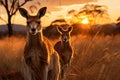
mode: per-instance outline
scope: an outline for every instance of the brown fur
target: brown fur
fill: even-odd
[[[61,41],[57,42],[54,47],[54,48],[58,53],[60,57],[61,71],[61,77],[63,80],[64,74],[69,65],[73,54],[73,50],[70,43],[70,34],[72,30],[73,29],[68,28],[68,30],[63,30],[62,28],[58,27],[58,32],[60,32],[61,36]],[[68,38],[64,40],[64,38],[63,40],[64,36],[68,36],[65,38]]]
[[[12,70],[9,71],[9,70],[5,71],[0,71],[0,80],[17,80],[15,79],[19,80],[23,80],[24,79],[20,72]]]
[[[53,47],[47,38],[43,37],[40,23],[38,19],[45,14],[44,12],[42,13],[41,11],[44,11],[43,8],[45,9],[44,7],[42,8],[41,8],[36,16],[32,16],[28,15],[27,11],[26,10],[21,8],[20,11],[20,12],[22,16],[27,18],[27,40],[26,45],[24,51],[24,56],[25,62],[28,67],[29,72],[27,73],[31,74],[29,76],[25,76],[26,80],[58,80],[59,76],[60,67],[59,62],[59,57],[57,53],[57,52],[54,51]],[[33,26],[37,26],[36,25],[38,26],[33,29],[38,30],[40,31],[36,32],[38,31],[34,32],[34,30],[32,33],[32,29],[31,25]],[[29,77],[31,78],[28,78]]]

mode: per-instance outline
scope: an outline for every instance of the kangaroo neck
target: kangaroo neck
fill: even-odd
[[[32,46],[36,46],[40,45],[43,41],[42,36],[42,32],[39,32],[35,35],[30,34],[32,33],[28,33],[28,44]]]
[[[67,42],[63,41],[62,40],[61,45],[64,47],[62,48],[67,48],[70,44],[70,42],[68,40]]]

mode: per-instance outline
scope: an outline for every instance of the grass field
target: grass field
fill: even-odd
[[[75,36],[71,38],[72,45],[74,49],[74,55],[72,61],[72,63],[70,67],[66,73],[65,75],[66,75],[64,80],[120,80],[120,35],[112,36],[105,36],[107,37],[101,36],[96,36],[94,37],[86,36],[78,35],[80,36]],[[2,74],[2,72],[7,71],[5,72],[13,70],[14,71],[19,71],[21,67],[21,58],[23,55],[23,50],[25,43],[25,38],[19,38],[14,37],[10,38],[5,38],[0,40],[0,77]],[[5,80],[9,80],[11,79],[7,79]],[[2,80],[1,77],[0,80]]]
[[[71,66],[66,75],[66,79],[64,80],[120,80],[120,61],[120,35],[119,35],[112,37],[108,36],[104,37],[99,36],[93,37],[92,38],[88,36],[80,36],[73,38],[72,43],[72,44],[74,48],[74,52],[75,50],[73,61]]]

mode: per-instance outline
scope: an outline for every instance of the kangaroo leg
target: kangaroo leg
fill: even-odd
[[[42,74],[43,78],[42,80],[47,80],[47,77],[48,73],[47,75],[48,71],[48,67],[45,63],[42,67],[43,67],[41,71],[43,75]]]
[[[52,68],[48,73],[48,80],[59,80],[60,71],[60,67],[59,58],[57,54],[54,54],[50,57],[52,57],[52,62],[51,66],[52,64]]]
[[[61,68],[61,71],[60,76],[62,80],[64,77],[64,69]]]

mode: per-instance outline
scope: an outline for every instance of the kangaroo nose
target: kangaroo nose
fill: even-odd
[[[37,30],[33,28],[32,30],[31,28],[32,32],[35,32]]]
[[[67,41],[66,37],[64,40],[65,41]]]

